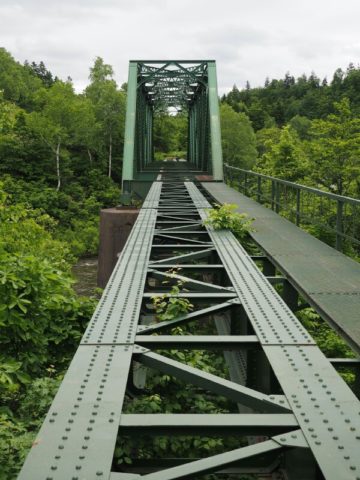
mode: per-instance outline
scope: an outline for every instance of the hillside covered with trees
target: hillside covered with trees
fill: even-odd
[[[232,165],[244,168],[248,168],[277,177],[300,183],[304,183],[342,195],[360,197],[360,68],[350,64],[345,73],[340,69],[336,70],[331,81],[321,80],[313,73],[308,78],[304,75],[296,79],[288,73],[283,80],[266,80],[263,87],[251,88],[248,82],[245,89],[239,90],[236,86],[227,94],[222,97],[222,129],[225,161]],[[242,137],[234,135],[236,129],[235,122],[242,133]],[[233,130],[230,134],[225,122],[231,124]]]

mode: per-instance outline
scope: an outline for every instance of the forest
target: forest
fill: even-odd
[[[119,203],[126,102],[126,84],[117,86],[112,67],[97,56],[89,71],[89,84],[82,93],[76,93],[71,78],[62,80],[53,75],[42,62],[17,62],[8,51],[0,47],[0,396],[0,480],[10,480],[15,478],[96,305],[96,298],[78,296],[74,290],[74,278],[70,270],[79,257],[97,254],[99,210]],[[288,74],[282,79],[266,80],[263,87],[238,89],[236,85],[220,99],[223,157],[229,165],[252,170],[358,199],[360,190],[360,68],[350,64],[346,71],[337,69],[331,80],[320,79],[314,74],[295,78]],[[154,129],[155,160],[169,156],[186,156],[187,119],[185,114],[172,115],[164,113],[156,118]],[[352,356],[351,352],[314,312],[301,312],[303,322],[315,336],[323,350],[334,356]],[[169,389],[169,381],[160,376],[151,380],[159,389],[159,395],[141,398],[129,408],[157,412],[164,401],[160,392]],[[196,445],[159,443],[153,447],[155,451],[204,451],[221,446],[218,440],[204,439]],[[178,411],[186,406],[190,396],[185,392],[167,401],[167,411]],[[201,357],[189,359],[192,364],[202,364],[210,370],[224,367],[207,354]],[[228,405],[214,405],[211,399],[198,396],[195,401],[213,411],[227,411]],[[129,461],[129,445],[118,445],[117,450],[118,461]]]

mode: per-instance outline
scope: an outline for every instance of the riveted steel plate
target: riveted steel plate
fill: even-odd
[[[142,208],[145,209],[149,208],[154,209],[158,208],[159,204],[160,193],[162,188],[162,182],[153,182],[153,183],[143,203]]]
[[[185,185],[193,201],[197,208],[212,208],[211,204],[210,204],[195,185],[191,182],[184,182]]]
[[[36,439],[19,476],[19,480],[83,480],[90,480],[109,477],[125,391],[132,353],[132,346],[103,346],[80,346],[75,355]]]
[[[81,344],[117,344],[132,343],[135,335],[147,271],[156,219],[156,210],[150,209],[141,209],[138,217],[100,301],[82,339]]]
[[[264,350],[269,360],[298,421],[313,453],[321,468],[326,479],[354,480],[360,478],[360,403],[350,389],[322,353],[316,346],[292,346],[264,346]]]

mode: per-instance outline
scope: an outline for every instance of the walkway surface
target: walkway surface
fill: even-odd
[[[284,218],[233,189],[223,183],[205,182],[201,184],[218,203],[234,203],[238,205],[238,211],[254,218],[254,224],[255,231],[250,234],[278,269],[301,294],[310,305],[314,307],[325,320],[336,329],[339,334],[360,354],[360,264],[347,257],[299,228]]]

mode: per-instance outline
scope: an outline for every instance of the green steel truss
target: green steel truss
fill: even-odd
[[[133,180],[153,180],[157,175],[151,176],[151,169],[157,171],[153,161],[153,117],[159,112],[167,112],[170,108],[187,112],[188,118],[188,164],[203,173],[212,176],[214,180],[222,180],[222,156],[219,111],[215,61],[210,60],[178,61],[173,60],[159,61],[130,61],[127,94],[127,108],[125,134],[123,169],[123,191],[126,195],[131,192],[131,188]]]
[[[212,472],[235,475],[235,479],[246,473],[258,475],[262,478],[300,480],[331,479],[354,480],[360,478],[360,408],[359,401],[315,343],[284,301],[273,288],[274,277],[266,278],[248,254],[229,231],[215,231],[203,225],[210,204],[193,182],[183,182],[164,173],[162,181],[154,182],[97,308],[19,476],[19,480],[130,480],[134,479],[155,480],[195,479]],[[223,414],[195,413],[171,414],[129,414],[122,411],[125,394],[137,396],[144,386],[135,367],[139,365],[165,373],[209,393],[226,397],[238,405],[238,413]],[[171,435],[230,436],[238,439],[238,448],[204,458],[133,459],[131,464],[118,466],[112,461],[118,436],[138,437],[145,435]],[[173,320],[156,322],[150,296],[167,293],[177,279],[185,279],[188,292],[177,294],[191,299],[196,309]],[[166,352],[175,349],[222,350],[229,365],[229,378],[225,379],[169,357]],[[215,325],[218,334],[202,336],[197,330],[202,321]],[[191,335],[168,335],[173,327],[186,324],[192,326]],[[176,273],[168,273],[173,267],[182,268]]]

